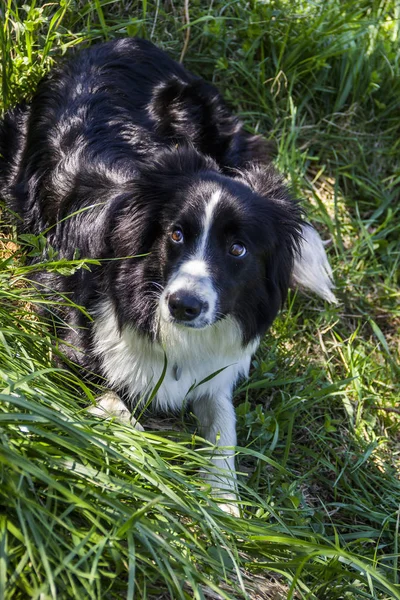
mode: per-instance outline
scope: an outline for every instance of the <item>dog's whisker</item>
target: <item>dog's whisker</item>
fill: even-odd
[[[160,284],[156,282],[152,281],[151,280],[151,285],[152,285],[157,288],[163,292],[165,287]]]

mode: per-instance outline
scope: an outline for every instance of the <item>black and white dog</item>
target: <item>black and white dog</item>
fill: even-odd
[[[60,307],[60,330],[68,357],[90,370],[103,375],[116,394],[103,396],[96,410],[130,415],[136,403],[145,402],[166,369],[154,401],[161,410],[177,410],[187,400],[198,419],[201,435],[225,448],[213,461],[234,470],[233,448],[236,440],[232,392],[237,379],[247,375],[252,354],[279,311],[292,281],[334,302],[330,270],[319,235],[303,219],[301,210],[271,165],[264,139],[247,133],[213,86],[188,72],[151,43],[136,39],[122,39],[81,51],[55,69],[42,81],[32,101],[8,112],[0,126],[0,194],[22,218],[22,230],[35,234],[47,231],[47,240],[61,258],[83,257],[101,259],[101,265],[66,276],[42,272],[37,283],[85,307],[94,320],[88,322],[81,311]],[[209,477],[213,485],[233,490],[232,476],[218,477],[214,474]]]

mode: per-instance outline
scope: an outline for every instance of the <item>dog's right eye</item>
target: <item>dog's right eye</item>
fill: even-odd
[[[171,234],[171,239],[176,243],[182,243],[184,238],[182,230],[178,228],[175,228]]]
[[[240,242],[236,242],[230,247],[229,252],[231,255],[237,258],[240,258],[246,255],[247,251],[246,247],[241,243]]]

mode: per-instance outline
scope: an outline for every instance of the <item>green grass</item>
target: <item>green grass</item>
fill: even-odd
[[[57,344],[31,308],[43,300],[29,286],[23,252],[10,242],[14,232],[4,223],[0,252],[0,598],[143,598],[147,599],[296,598],[323,600],[400,598],[399,550],[400,510],[399,344],[400,314],[399,290],[400,234],[399,182],[400,6],[395,0],[256,2],[189,2],[190,38],[181,3],[73,0],[58,3],[5,1],[0,9],[1,109],[5,109],[31,94],[42,75],[68,48],[125,35],[147,36],[178,60],[187,39],[184,65],[217,85],[251,130],[261,132],[276,145],[276,160],[323,236],[332,240],[329,251],[341,304],[331,307],[314,298],[291,292],[286,308],[256,355],[250,378],[236,393],[239,441],[238,456],[243,514],[239,520],[222,513],[197,474],[207,460],[207,446],[189,432],[138,432],[116,422],[104,422],[87,415],[83,407],[94,401],[97,390],[88,387],[78,374],[54,367]],[[57,263],[50,268],[85,268]]]

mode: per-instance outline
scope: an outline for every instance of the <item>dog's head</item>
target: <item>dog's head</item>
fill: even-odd
[[[290,200],[275,173],[255,170],[236,178],[202,173],[189,187],[182,191],[186,201],[178,202],[179,210],[167,220],[163,248],[163,277],[164,289],[159,300],[159,312],[161,320],[183,326],[198,329],[210,326],[227,316],[232,316],[239,323],[246,338],[251,338],[262,333],[271,324],[284,300],[288,290],[299,226],[299,211]]]
[[[117,255],[141,254],[145,256],[124,261],[115,268],[118,311],[122,323],[127,320],[155,333],[164,322],[180,328],[200,329],[211,327],[218,321],[227,317],[234,318],[242,330],[244,343],[265,332],[272,322],[286,297],[292,272],[294,257],[301,235],[301,211],[291,199],[281,179],[272,168],[254,168],[228,176],[221,174],[213,161],[205,159],[190,147],[165,153],[143,171],[132,193],[134,200],[126,203],[118,218],[112,241]]]

